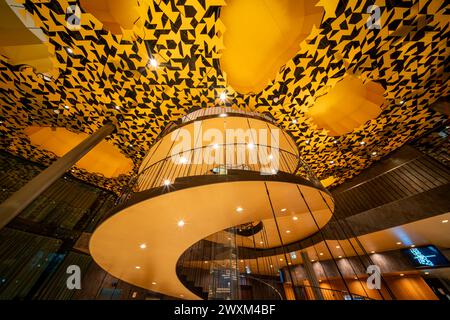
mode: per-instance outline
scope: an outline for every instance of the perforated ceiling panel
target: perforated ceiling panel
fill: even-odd
[[[219,60],[223,47],[223,38],[226,28],[220,21],[220,6],[226,4],[221,0],[132,1],[134,13],[141,13],[133,29],[111,34],[93,14],[82,13],[80,30],[68,30],[66,8],[75,1],[24,1],[25,8],[48,37],[48,47],[55,69],[50,71],[53,77],[49,79],[37,74],[30,68],[8,64],[8,57],[0,56],[0,91],[2,148],[26,158],[47,164],[54,159],[53,155],[32,145],[22,131],[27,126],[60,126],[78,132],[93,133],[105,120],[114,119],[119,129],[110,138],[122,152],[133,159],[137,167],[157,135],[169,122],[177,120],[192,107],[209,108],[220,103],[218,96],[226,87],[229,105],[272,114],[280,126],[295,136],[303,158],[322,180],[333,175],[336,185],[355,175],[378,159],[446,119],[426,107],[438,98],[449,94],[448,71],[449,5],[444,1],[352,1],[322,0],[318,2],[325,12],[320,26],[315,27],[308,38],[299,44],[298,53],[282,67],[274,80],[261,93],[242,96],[229,87],[220,69]],[[327,93],[347,73],[358,76],[364,81],[378,81],[385,89],[385,98],[388,103],[379,116],[335,140],[306,117],[305,111],[313,105],[316,98]],[[75,169],[74,175],[98,185],[117,191],[127,182],[128,175],[113,179]],[[380,30],[367,28],[367,7],[372,4],[378,5],[381,11]],[[149,57],[147,47],[161,64],[155,69],[147,65]],[[71,55],[65,50],[66,46],[74,50]]]

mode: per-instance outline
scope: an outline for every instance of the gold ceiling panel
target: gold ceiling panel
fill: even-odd
[[[307,110],[307,114],[318,127],[327,130],[328,135],[337,136],[344,135],[352,131],[368,121],[377,117],[381,112],[385,101],[383,96],[384,92],[384,88],[379,83],[371,81],[364,83],[357,77],[352,75],[347,75],[323,96],[319,96],[311,107]]]
[[[228,0],[227,5],[221,8],[220,16],[226,28],[224,35],[224,48],[220,61],[222,70],[227,76],[228,84],[240,93],[259,92],[273,79],[280,68],[297,53],[300,44],[310,33],[314,25],[319,26],[323,15],[323,8],[315,5],[316,1],[306,0]]]
[[[220,19],[220,7],[226,4],[224,0],[172,0],[148,1],[148,10],[132,28],[116,35],[104,29],[102,23],[91,13],[82,13],[79,30],[68,30],[66,8],[74,2],[50,0],[21,1],[49,40],[48,47],[52,62],[59,72],[53,79],[46,79],[29,68],[18,68],[0,54],[0,129],[2,149],[45,164],[50,163],[56,156],[32,145],[22,130],[28,126],[53,126],[90,134],[110,118],[118,124],[118,131],[110,137],[111,142],[134,161],[136,169],[156,137],[167,124],[178,119],[192,107],[210,107],[219,104],[218,94],[226,88],[230,104],[244,109],[270,113],[282,127],[294,136],[304,159],[322,180],[333,175],[336,185],[353,176],[376,160],[447,119],[426,107],[438,98],[449,94],[448,71],[444,69],[449,55],[449,5],[443,0],[425,0],[405,2],[320,0],[317,5],[324,9],[322,21],[298,47],[297,53],[289,59],[266,88],[257,94],[238,94],[227,82],[219,67],[226,27]],[[379,116],[337,139],[316,128],[307,112],[317,98],[340,81],[346,73],[358,75],[364,83],[374,81],[383,86],[386,106]],[[75,176],[118,192],[130,177],[110,179],[76,169]],[[368,29],[366,23],[370,16],[366,11],[370,2],[381,8],[381,30]],[[148,66],[147,46],[160,64],[155,70]],[[67,46],[74,50],[71,55],[66,50]]]
[[[118,148],[109,142],[104,140],[99,143],[74,165],[77,167],[83,169],[90,173],[95,173],[103,175],[107,178],[111,178],[126,174],[130,174],[133,168],[133,164],[132,160],[123,155]],[[54,153],[56,156],[61,157],[88,137],[87,133],[77,133],[71,132],[63,128],[37,127],[27,127],[24,131],[29,138],[32,144],[40,148]]]

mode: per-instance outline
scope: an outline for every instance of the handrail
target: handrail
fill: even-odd
[[[268,174],[275,174],[279,171],[294,174],[301,168],[306,179],[313,182],[319,182],[306,164],[298,158],[299,156],[287,150],[270,146],[265,144],[254,144],[255,151],[250,151],[244,148],[248,143],[223,143],[221,144],[207,145],[181,151],[167,156],[154,162],[145,164],[147,165],[138,173],[131,190],[137,191],[141,191],[161,186],[164,180],[168,180],[172,183],[176,178],[196,175],[225,174],[227,170],[230,170],[238,168],[243,170],[265,172]],[[278,154],[278,162],[271,163],[270,159],[262,159],[260,152],[257,148],[266,148],[267,155],[270,150],[275,150]],[[192,163],[197,159],[195,155],[205,151],[213,153],[213,151],[218,152],[211,156],[211,163]],[[239,163],[234,159],[245,152],[242,163]],[[251,161],[247,158],[247,152],[254,152]],[[184,159],[185,162],[174,162],[175,159]],[[233,154],[232,161],[227,155]],[[216,172],[218,168],[225,169],[222,171]],[[157,179],[164,179],[160,181]]]

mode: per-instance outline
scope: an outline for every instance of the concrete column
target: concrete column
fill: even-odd
[[[91,136],[87,138],[62,157],[57,160],[46,169],[13,194],[0,205],[0,229],[1,229],[24,210],[27,206],[48,188],[52,184],[58,179],[80,159],[106,137],[114,131],[115,127],[112,123],[106,124]]]
[[[303,266],[305,270],[307,278],[309,281],[312,288],[311,288],[313,293],[316,300],[324,300],[321,290],[319,288],[320,285],[318,280],[316,276],[311,262],[308,254],[306,251],[302,251],[301,254],[303,262]]]

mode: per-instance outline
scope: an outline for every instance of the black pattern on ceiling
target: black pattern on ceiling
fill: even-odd
[[[32,145],[21,130],[30,125],[65,127],[76,132],[93,133],[105,120],[115,119],[119,131],[108,138],[138,165],[155,138],[167,124],[178,119],[193,107],[207,108],[219,104],[218,94],[226,87],[230,106],[270,113],[282,127],[295,137],[303,158],[322,180],[333,175],[336,185],[354,176],[373,162],[447,119],[426,107],[436,99],[449,94],[448,74],[449,56],[449,5],[443,1],[356,1],[322,0],[317,3],[325,8],[322,22],[299,47],[297,55],[283,66],[274,80],[260,93],[253,95],[240,95],[228,86],[219,66],[225,28],[217,13],[223,0],[166,0],[145,2],[136,1],[141,23],[119,35],[109,33],[93,15],[86,13],[82,15],[82,29],[74,31],[67,29],[65,8],[74,2],[49,0],[22,1],[36,22],[49,39],[48,49],[58,75],[48,81],[28,67],[9,65],[6,57],[0,56],[1,147],[12,153],[45,164],[50,163],[56,156]],[[327,93],[346,74],[358,75],[363,81],[377,81],[383,85],[388,103],[379,116],[336,140],[312,123],[305,113],[317,97]],[[76,168],[73,175],[102,187],[118,191],[130,177],[122,176],[111,180]],[[377,4],[381,10],[381,30],[367,29],[367,6]],[[156,71],[148,66],[148,45],[161,64]],[[66,51],[67,46],[74,50],[72,55]]]

